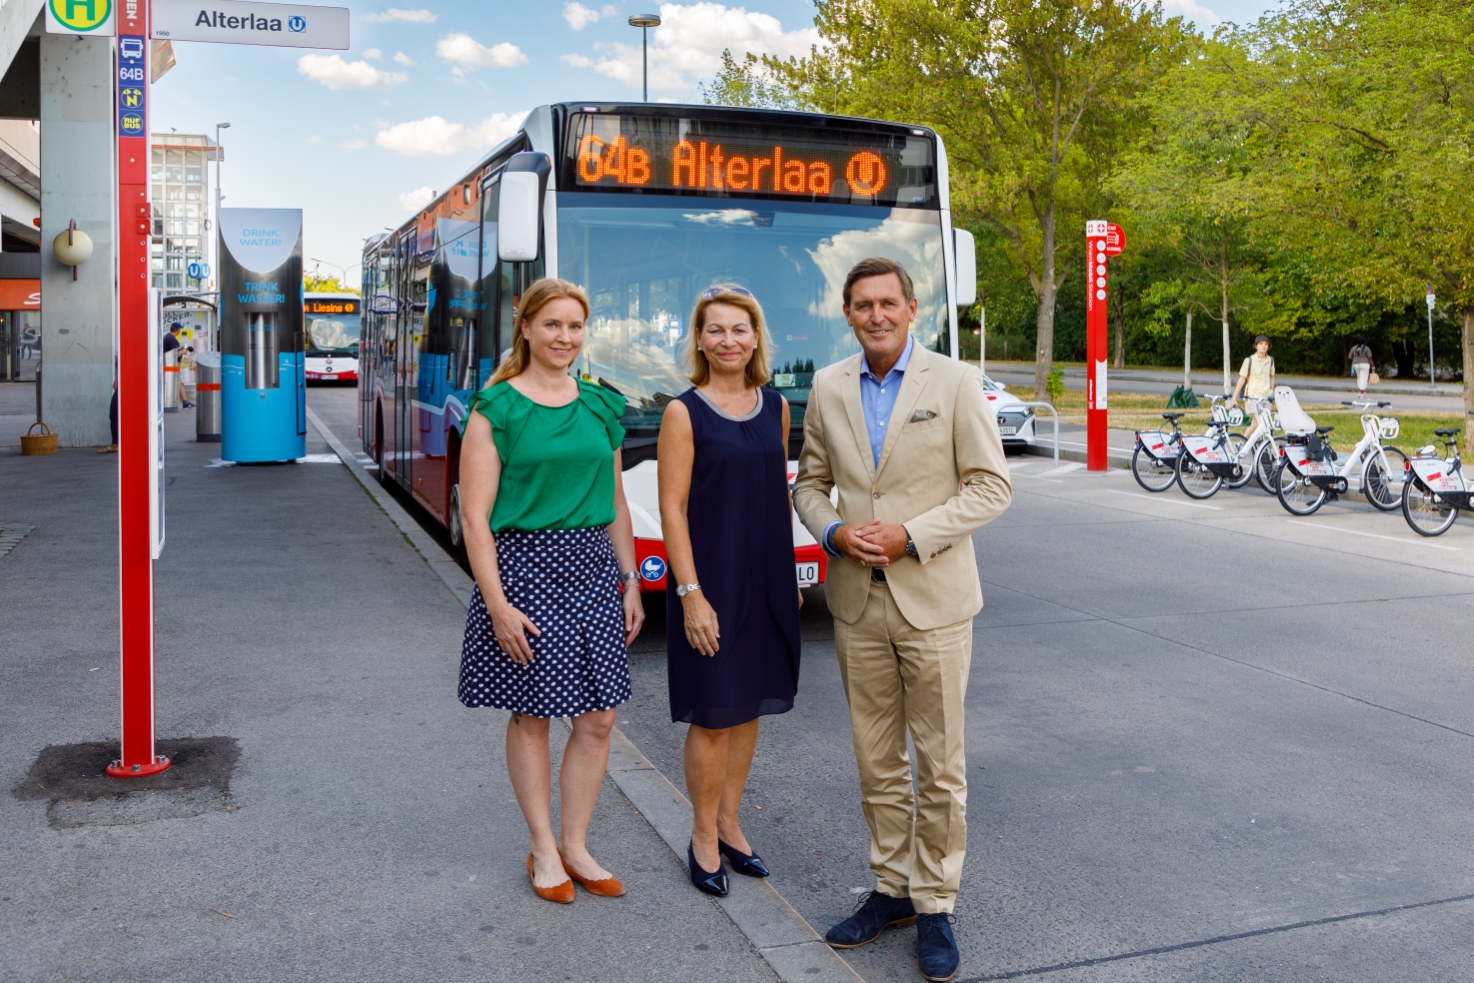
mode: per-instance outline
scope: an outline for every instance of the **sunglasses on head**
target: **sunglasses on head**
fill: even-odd
[[[711,287],[701,293],[700,297],[704,300],[713,300],[725,293],[749,298],[753,298],[753,294],[744,288],[735,287]]]

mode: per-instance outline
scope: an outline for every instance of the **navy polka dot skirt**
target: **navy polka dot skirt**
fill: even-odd
[[[542,718],[567,717],[613,708],[631,698],[632,690],[625,644],[617,562],[605,527],[572,530],[505,531],[495,534],[500,576],[507,599],[538,627],[542,634],[529,637],[534,660],[521,666],[502,651],[478,585],[473,594],[465,630],[458,690],[460,701],[468,707],[494,707]]]

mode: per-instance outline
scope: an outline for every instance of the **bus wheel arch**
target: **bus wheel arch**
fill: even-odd
[[[461,447],[460,435],[452,430],[447,439],[447,455],[448,487],[446,507],[446,524],[451,545],[458,551],[464,550],[464,535],[461,514],[461,495],[459,483],[459,466]]]

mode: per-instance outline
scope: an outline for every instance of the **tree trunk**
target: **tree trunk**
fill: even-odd
[[[1186,321],[1184,355],[1184,370],[1183,387],[1190,391],[1192,387],[1191,379],[1192,323],[1193,314],[1190,310],[1186,316]]]
[[[1116,324],[1114,368],[1124,368],[1125,362],[1125,330],[1123,304],[1120,292],[1116,291],[1112,293],[1111,302],[1115,317]]]
[[[1474,307],[1464,307],[1459,309],[1461,328],[1463,375],[1463,398],[1466,414],[1464,424],[1464,454],[1474,458],[1474,433],[1471,433],[1471,424],[1474,424]]]
[[[1051,401],[1046,388],[1046,380],[1053,368],[1053,341],[1057,290],[1055,252],[1056,226],[1052,202],[1041,218],[1042,244],[1041,270],[1038,292],[1037,329],[1034,401]]]
[[[1231,372],[1231,350],[1230,339],[1228,282],[1226,278],[1221,281],[1222,292],[1221,297],[1221,310],[1223,361],[1223,391],[1225,395],[1232,393]]]

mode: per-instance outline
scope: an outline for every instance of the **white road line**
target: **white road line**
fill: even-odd
[[[1026,467],[1030,467],[1041,462],[1037,460],[1026,460],[1028,461],[1011,462],[1007,465],[1010,471],[1018,470]]]
[[[1077,462],[1071,462],[1041,473],[1035,477],[1047,477],[1067,474],[1080,469],[1084,467],[1084,464]]]
[[[1164,502],[1170,504],[1220,511],[1225,510],[1221,507],[1181,501],[1169,498],[1161,498],[1139,493],[1110,489],[1106,489],[1107,493],[1122,495],[1152,501]]]
[[[1348,534],[1380,539],[1410,545],[1416,545],[1453,551],[1461,551],[1461,548],[1427,541],[1422,539],[1411,539],[1403,537],[1395,537],[1347,529],[1343,527],[1307,522],[1287,518],[1287,523],[1312,528],[1323,529]]]

